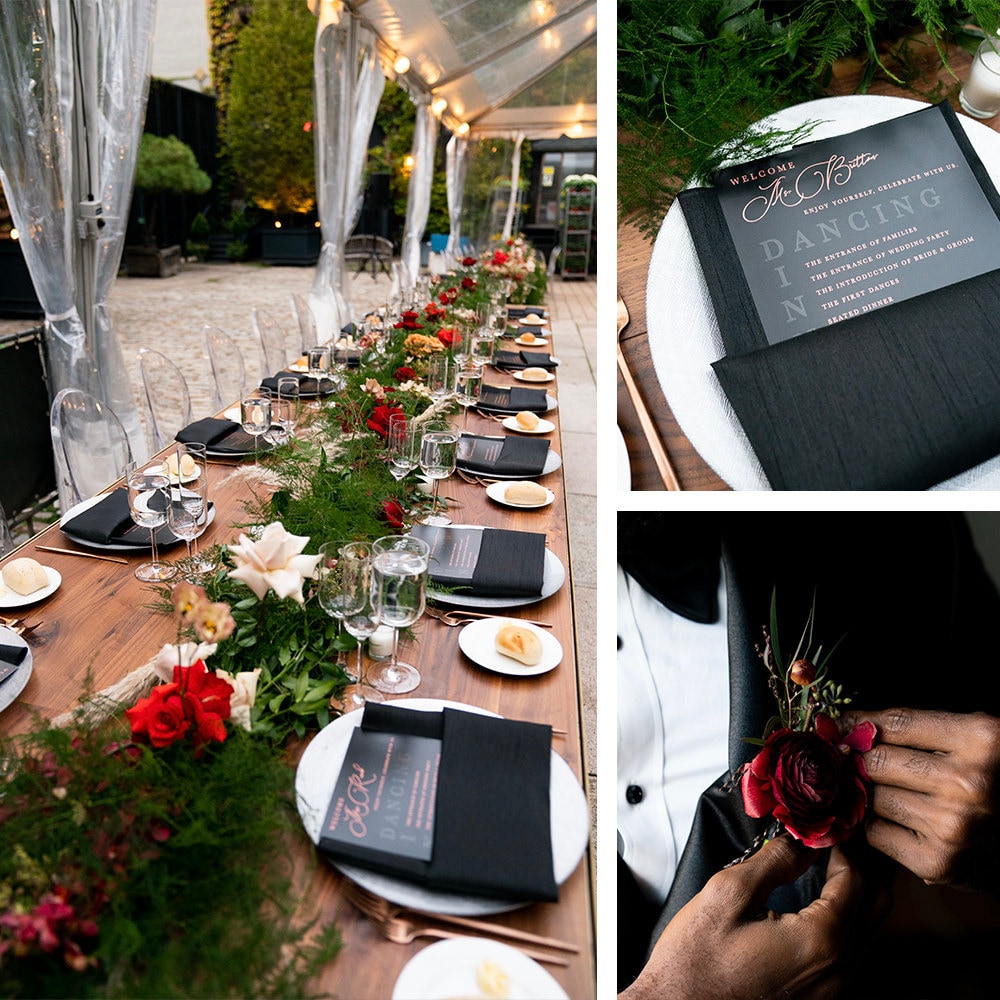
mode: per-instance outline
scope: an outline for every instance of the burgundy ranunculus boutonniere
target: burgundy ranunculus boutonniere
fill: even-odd
[[[773,817],[773,822],[740,861],[783,829],[810,848],[826,848],[846,840],[863,820],[869,799],[869,781],[862,754],[873,748],[878,733],[870,721],[844,730],[838,722],[843,707],[850,703],[841,686],[830,679],[826,668],[833,650],[825,654],[821,646],[813,650],[813,607],[794,654],[785,663],[777,639],[775,605],[772,597],[770,629],[764,629],[765,647],[759,653],[770,675],[770,687],[778,702],[778,714],[768,722],[763,739],[747,739],[762,750],[737,773],[747,814],[755,818]]]

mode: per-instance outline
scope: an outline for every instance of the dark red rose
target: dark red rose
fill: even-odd
[[[832,846],[846,839],[863,818],[868,800],[868,776],[861,754],[871,749],[876,737],[876,727],[869,721],[855,727],[842,737],[836,722],[821,714],[816,717],[816,731],[800,732],[782,728],[770,734],[760,752],[742,771],[742,792],[746,813],[755,818],[771,815],[806,846],[817,848]]]
[[[438,331],[437,336],[438,340],[447,348],[452,346],[461,339],[460,333],[453,328],[443,328]]]
[[[400,366],[394,373],[394,378],[401,383],[410,381],[416,378],[416,372],[412,367],[406,366]]]
[[[471,256],[465,256],[461,262],[462,266],[468,267],[472,266],[476,264],[476,258]]]
[[[402,529],[404,526],[403,518],[405,513],[402,506],[397,500],[390,498],[381,502],[381,511],[383,519],[394,529]]]
[[[157,748],[163,748],[183,738],[191,727],[192,720],[184,693],[176,683],[158,685],[153,688],[149,697],[142,699],[125,712],[131,725],[133,739],[144,739]]]
[[[417,330],[424,328],[418,321],[421,315],[416,311],[405,311],[401,313],[400,322],[394,324],[394,329],[398,329]]]
[[[389,421],[392,416],[396,414],[403,414],[402,407],[391,407],[385,404],[379,404],[372,412],[367,419],[366,423],[369,429],[375,432],[383,439],[387,437]]]
[[[463,289],[471,289],[476,288],[478,283],[472,278],[468,276],[464,276],[461,283]]]

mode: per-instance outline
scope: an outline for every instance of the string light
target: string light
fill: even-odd
[[[396,59],[393,65],[394,71],[399,75],[406,74],[410,68],[410,60],[404,55],[399,55]]]

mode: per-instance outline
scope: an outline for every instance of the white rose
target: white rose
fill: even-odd
[[[233,688],[233,693],[230,700],[230,721],[248,731],[252,730],[250,713],[255,701],[256,689],[261,668],[248,672],[240,672],[234,676],[225,671],[217,671],[217,675],[227,681]]]
[[[301,605],[304,601],[302,590],[304,579],[313,577],[320,555],[301,555],[310,538],[289,534],[280,522],[273,522],[264,529],[256,542],[241,533],[238,545],[229,545],[237,565],[228,575],[247,584],[259,599],[263,599],[268,589],[273,589],[279,598],[293,597]]]
[[[203,660],[210,656],[217,648],[217,644],[211,643],[196,643],[188,641],[179,645],[165,644],[157,654],[153,664],[153,668],[158,678],[164,682],[173,682],[174,666],[189,666],[199,659]]]

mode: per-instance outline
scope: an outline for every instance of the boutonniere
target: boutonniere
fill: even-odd
[[[877,737],[876,727],[868,721],[847,729],[838,722],[844,708],[851,700],[829,674],[829,663],[836,645],[827,652],[814,642],[815,604],[811,609],[794,653],[785,659],[777,634],[775,595],[771,597],[770,626],[764,629],[764,645],[757,650],[769,674],[769,686],[777,701],[778,713],[769,720],[762,738],[747,738],[747,742],[760,746],[760,752],[737,773],[747,814],[753,818],[773,817],[768,829],[739,861],[749,856],[764,842],[784,830],[810,848],[830,847],[847,839],[863,819],[869,799],[869,781],[862,754],[871,749]]]

